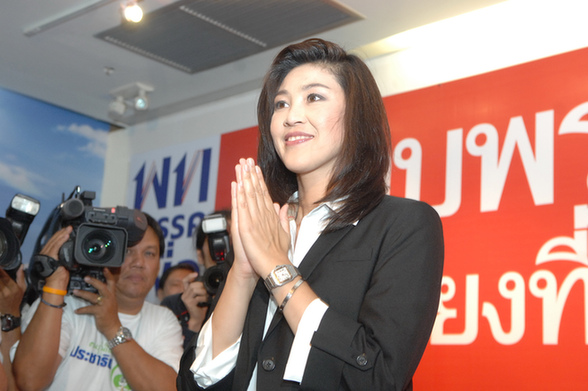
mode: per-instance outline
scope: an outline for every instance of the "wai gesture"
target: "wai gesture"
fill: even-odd
[[[287,214],[288,205],[280,206],[272,202],[260,168],[254,164],[253,158],[241,159],[235,169],[236,173],[236,182],[232,184],[233,223],[235,228],[233,232],[233,238],[235,249],[236,263],[244,260],[237,257],[245,258],[258,276],[265,278],[274,267],[278,265],[288,263],[288,251],[290,244],[289,224]]]

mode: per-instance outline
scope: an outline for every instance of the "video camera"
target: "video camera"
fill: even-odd
[[[36,288],[40,292],[45,281],[59,266],[63,266],[69,271],[70,277],[68,289],[69,294],[75,289],[97,292],[95,288],[85,282],[84,277],[88,275],[104,282],[103,267],[119,267],[123,264],[127,249],[140,242],[147,228],[147,218],[141,211],[119,206],[108,208],[93,207],[92,202],[95,197],[95,192],[89,191],[80,192],[78,186],[69,198],[55,208],[50,236],[60,228],[71,225],[73,229],[69,239],[60,249],[58,261],[43,255],[33,255],[30,270],[31,279]]]
[[[6,211],[6,218],[0,218],[0,267],[6,271],[11,278],[16,279],[16,272],[22,262],[22,257],[20,248],[24,241],[30,225],[40,209],[40,202],[28,196],[20,194],[16,194],[12,199]]]

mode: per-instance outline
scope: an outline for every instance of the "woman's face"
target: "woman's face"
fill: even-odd
[[[336,159],[340,151],[344,135],[344,117],[346,101],[344,91],[332,73],[324,66],[313,64],[306,64],[297,67],[290,71],[283,81],[279,88],[274,101],[274,111],[271,122],[271,133],[275,148],[282,161],[289,170],[300,176],[315,176],[324,180],[330,178]]]

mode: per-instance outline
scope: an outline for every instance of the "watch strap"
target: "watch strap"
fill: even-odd
[[[21,323],[21,317],[19,317],[9,314],[3,314],[0,316],[1,322],[1,330],[4,332],[8,332],[20,327]]]
[[[132,340],[132,335],[129,329],[123,326],[121,326],[114,338],[113,338],[107,342],[108,346],[111,350],[115,347],[130,340]]]

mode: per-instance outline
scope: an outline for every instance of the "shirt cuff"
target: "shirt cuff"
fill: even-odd
[[[301,383],[311,347],[311,340],[315,331],[317,330],[324,315],[329,306],[317,298],[307,307],[299,323],[285,370],[284,376],[284,380],[295,381]]]
[[[232,345],[226,349],[213,359],[212,354],[212,333],[211,322],[214,315],[213,313],[210,318],[203,326],[199,334],[197,341],[195,354],[195,359],[190,368],[196,382],[199,386],[205,388],[215,384],[229,374],[236,364],[240,343],[241,337]]]

